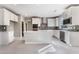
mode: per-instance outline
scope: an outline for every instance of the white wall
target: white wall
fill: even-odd
[[[31,18],[27,18],[26,16],[25,21],[26,25],[27,23],[27,31],[32,31],[32,23]]]

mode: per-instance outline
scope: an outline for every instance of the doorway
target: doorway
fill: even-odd
[[[24,22],[22,22],[22,37],[24,37]]]
[[[26,32],[27,30],[27,22],[26,24]]]

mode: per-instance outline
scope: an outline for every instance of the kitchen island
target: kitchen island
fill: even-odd
[[[51,43],[52,38],[53,34],[53,30],[39,30],[37,31],[28,31],[24,33],[24,39],[26,44],[29,43],[38,43],[36,44],[41,43]]]

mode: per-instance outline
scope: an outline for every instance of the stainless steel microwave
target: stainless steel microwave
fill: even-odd
[[[63,20],[63,25],[68,24],[72,24],[72,17],[68,18]]]

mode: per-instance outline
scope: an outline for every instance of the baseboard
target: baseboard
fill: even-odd
[[[15,42],[15,40],[11,41],[13,42],[9,42],[6,44],[0,44],[0,46],[7,46]]]
[[[22,40],[22,37],[15,37],[15,40]]]

